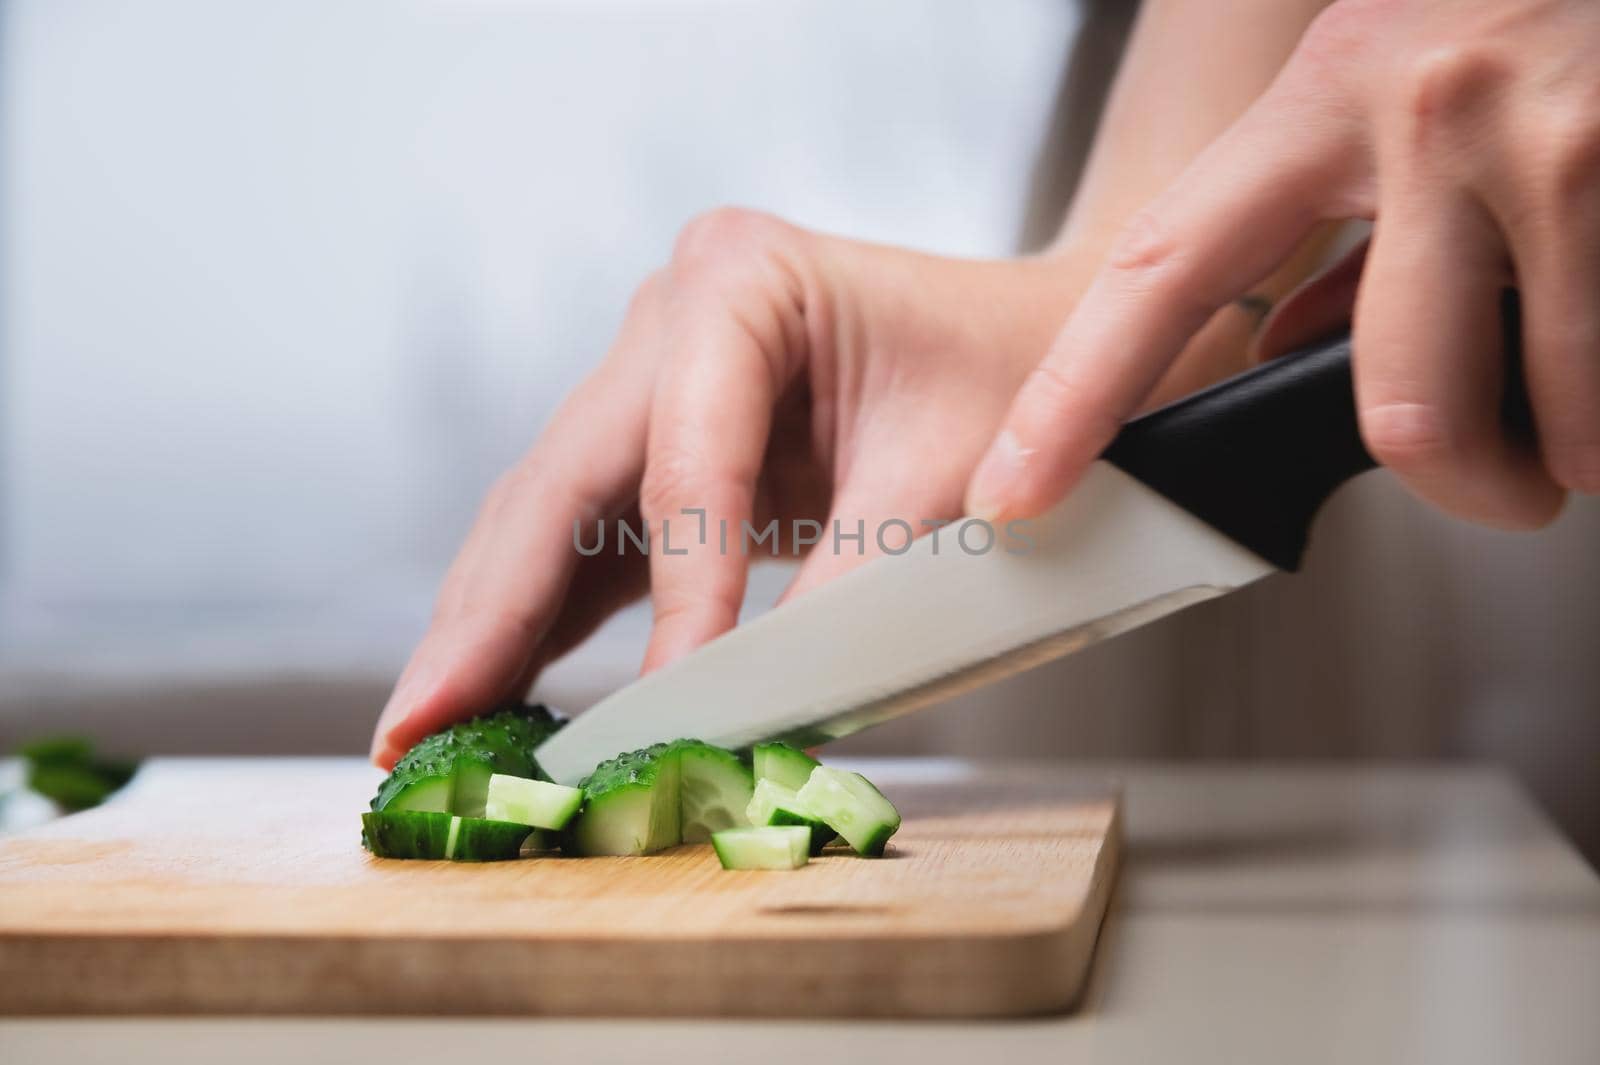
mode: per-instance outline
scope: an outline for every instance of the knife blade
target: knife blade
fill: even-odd
[[[1047,661],[1265,576],[1275,567],[1108,463],[1098,461],[1063,504],[1025,528],[1035,547],[1016,555],[997,545],[987,552],[966,554],[952,525],[937,539],[923,536],[903,555],[882,557],[790,601],[616,692],[573,720],[537,750],[538,762],[557,783],[574,784],[603,759],[659,741],[689,736],[734,749],[776,737],[807,746],[843,736],[1000,677]]]

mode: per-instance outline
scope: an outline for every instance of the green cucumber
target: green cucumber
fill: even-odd
[[[792,870],[808,864],[811,831],[803,826],[769,826],[728,829],[714,833],[711,840],[722,867],[731,870]]]
[[[750,825],[745,812],[753,794],[752,771],[733,752],[694,740],[680,740],[674,744],[680,760],[680,805],[681,839],[687,843],[707,842],[716,831]]]
[[[821,819],[851,846],[857,854],[870,857],[881,856],[888,840],[900,826],[901,818],[894,806],[865,778],[859,774],[827,766],[817,766],[796,796],[807,813]]]
[[[363,842],[374,855],[381,858],[476,861],[506,860],[517,857],[532,830],[528,826],[476,818],[466,818],[441,812],[382,810],[362,814]]]
[[[753,749],[754,776],[759,780],[770,780],[791,790],[796,791],[803,787],[812,771],[820,764],[804,752],[781,742],[757,744]]]
[[[758,780],[746,812],[747,821],[754,826],[800,825],[810,829],[810,854],[819,855],[826,844],[835,838],[836,833],[823,822],[810,814],[799,800],[795,791],[769,778]]]
[[[534,755],[535,748],[565,723],[542,705],[507,709],[464,722],[422,740],[401,758],[372,801],[372,810],[447,812],[466,817],[483,817],[489,777],[496,773],[532,778],[543,777]]]
[[[487,819],[505,821],[553,830],[563,828],[576,813],[583,801],[583,792],[579,789],[542,781],[494,773],[489,779],[486,796],[485,815]]]
[[[644,855],[676,845],[681,841],[680,782],[680,751],[675,744],[659,744],[625,754],[601,763],[580,785],[584,793],[584,808],[567,827],[562,850],[580,855]]]

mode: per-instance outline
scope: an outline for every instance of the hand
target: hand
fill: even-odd
[[[816,235],[756,213],[724,209],[686,227],[669,265],[641,286],[605,362],[568,398],[529,453],[495,485],[445,581],[430,629],[405,670],[378,724],[373,759],[386,768],[416,740],[446,724],[523,694],[542,668],[578,643],[620,606],[650,590],[655,618],[644,666],[654,668],[733,627],[744,591],[748,559],[738,547],[741,522],[802,519],[867,523],[864,550],[810,552],[785,595],[794,596],[879,552],[871,530],[888,517],[918,523],[959,516],[964,485],[1017,389],[1059,326],[1081,285],[1067,255],[991,262],[958,261]],[[651,526],[649,558],[633,550],[582,557],[574,545],[574,522],[581,522],[585,546],[595,543],[595,522],[620,519]],[[692,542],[699,522],[680,511],[704,507],[709,546]],[[661,524],[670,518],[674,553],[661,553]],[[729,550],[720,552],[716,528],[728,522]]]
[[[1361,428],[1370,451],[1424,498],[1460,517],[1504,527],[1536,527],[1553,518],[1567,490],[1600,493],[1600,63],[1600,4],[1583,0],[1339,0],[1317,19],[1271,88],[1164,193],[1133,219],[1046,357],[1027,381],[968,489],[968,512],[995,520],[1037,514],[1062,497],[1161,377],[1188,337],[1217,308],[1249,292],[1314,226],[1328,219],[1375,218],[1372,243],[1288,300],[1265,330],[1265,347],[1279,351],[1354,314],[1354,369]],[[1500,432],[1498,414],[1503,375],[1498,296],[1512,282],[1522,291],[1524,369],[1539,435],[1538,449],[1521,447]]]

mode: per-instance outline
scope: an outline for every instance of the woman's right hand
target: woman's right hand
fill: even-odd
[[[1069,253],[1005,261],[956,260],[814,234],[759,213],[725,208],[687,225],[668,264],[638,289],[614,346],[596,371],[567,399],[528,453],[495,484],[443,585],[433,618],[379,720],[372,758],[385,767],[427,733],[525,692],[542,668],[580,642],[616,609],[650,591],[655,618],[643,668],[656,668],[731,628],[737,621],[749,559],[739,546],[743,521],[759,529],[776,517],[785,536],[795,518],[867,529],[860,551],[812,550],[785,595],[796,595],[879,553],[872,530],[894,517],[913,525],[959,517],[965,484],[1018,388],[1071,308],[1084,267]],[[649,524],[652,550],[582,556],[574,545],[574,522],[592,545],[597,521]],[[684,510],[704,510],[707,545],[690,539],[700,522]],[[672,518],[673,555],[662,553],[661,524]],[[718,544],[720,522],[730,531],[725,553]]]

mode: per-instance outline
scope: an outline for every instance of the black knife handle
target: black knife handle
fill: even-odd
[[[1377,465],[1360,437],[1352,384],[1350,336],[1346,334],[1270,361],[1127,423],[1102,457],[1281,569],[1298,570],[1315,515],[1330,495],[1347,480]],[[1532,440],[1532,420],[1520,367],[1520,318],[1514,292],[1502,303],[1507,371],[1502,414],[1508,430],[1521,439]]]

